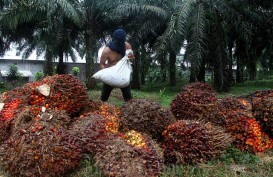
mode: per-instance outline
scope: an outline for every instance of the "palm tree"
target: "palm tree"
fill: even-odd
[[[132,29],[131,23],[128,24],[128,20],[132,20],[137,19],[140,15],[145,15],[142,20],[148,15],[160,18],[163,13],[157,13],[162,9],[152,5],[139,2],[131,0],[127,1],[93,0],[84,0],[79,3],[81,3],[81,11],[83,22],[83,35],[85,40],[86,52],[86,84],[88,88],[94,88],[96,85],[95,80],[91,77],[94,73],[95,69],[94,64],[94,55],[96,47],[94,47],[99,39],[103,38],[115,29],[119,27],[123,27],[128,31],[131,36],[136,36],[141,34],[131,33],[133,32],[127,29]],[[152,19],[149,19],[149,22],[144,24],[152,23]],[[137,46],[138,42],[136,42],[132,45]],[[133,73],[138,73],[137,71]],[[136,39],[135,37],[131,38]],[[138,66],[136,62],[136,66]],[[156,18],[153,19],[156,20]]]
[[[175,2],[174,6],[174,10],[165,33],[158,39],[158,50],[176,51],[183,45],[184,41],[187,41],[185,58],[191,65],[190,69],[191,73],[190,80],[192,82],[200,80],[204,80],[204,66],[209,65],[214,69],[214,84],[219,91],[223,91],[228,89],[230,84],[229,81],[229,70],[230,64],[228,56],[228,45],[234,48],[236,41],[242,41],[242,43],[247,45],[251,41],[252,33],[252,28],[253,23],[249,18],[250,11],[245,10],[246,5],[250,6],[251,2],[240,1],[210,0],[183,0]],[[231,31],[235,32],[237,35],[230,34],[229,35],[227,26],[231,26]],[[234,37],[227,38],[231,35]]]
[[[53,59],[59,57],[59,74],[65,73],[62,66],[63,64],[63,53],[69,53],[74,56],[71,49],[73,40],[69,39],[75,36],[73,30],[76,25],[80,25],[80,19],[76,7],[76,1],[69,0],[63,1],[36,1],[34,2],[26,0],[24,1],[19,1],[15,2],[11,1],[7,1],[6,5],[1,14],[0,22],[3,27],[8,30],[8,34],[12,36],[10,41],[15,42],[20,44],[19,50],[25,49],[24,57],[27,57],[34,49],[38,50],[38,55],[45,51],[46,63],[47,61],[46,73],[50,75],[52,72],[52,65],[51,63]]]

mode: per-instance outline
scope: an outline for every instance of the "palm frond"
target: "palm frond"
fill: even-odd
[[[193,1],[189,0],[185,0],[184,2],[177,7],[175,11],[172,15],[165,31],[163,35],[159,37],[156,43],[157,51],[167,50],[171,50],[176,51],[182,46],[184,42],[186,29],[188,16],[192,8]]]
[[[0,19],[2,25],[7,28],[13,30],[15,30],[20,24],[28,22],[32,22],[36,20],[39,13],[37,13],[37,10],[33,8],[29,8],[24,6],[17,5],[10,8],[5,9],[1,14]]]
[[[163,20],[167,20],[169,15],[167,11],[164,9],[156,6],[150,5],[143,5],[135,4],[127,3],[129,4],[124,4],[117,6],[117,7],[114,12],[120,15],[121,16],[128,16],[128,14],[132,15],[133,16],[143,15],[148,16],[153,16],[153,18],[155,18]]]
[[[220,91],[227,91],[230,85],[229,81],[228,72],[228,66],[227,47],[225,33],[223,26],[220,21],[217,19],[215,20],[214,20],[212,28],[213,28],[212,33],[213,31],[212,45],[213,49],[216,49],[214,51],[212,50],[214,58],[213,62],[214,72],[214,76],[215,76],[214,80],[214,84],[217,90]]]
[[[67,0],[58,0],[56,1],[59,6],[61,9],[65,17],[67,17],[67,18],[72,20],[75,23],[79,25],[82,23],[79,13],[75,8],[75,3],[73,3]],[[76,0],[75,2],[77,2]]]
[[[206,36],[205,31],[205,10],[202,3],[200,3],[195,5],[195,10],[192,16],[189,20],[189,30],[188,28],[189,33],[185,35],[187,35],[187,43],[185,56],[187,59],[191,64],[191,69],[192,81],[197,81],[197,75],[199,71],[201,65],[204,48],[205,45],[204,42]]]
[[[70,48],[67,52],[66,54],[70,56],[72,61],[75,62],[77,61],[76,52],[72,49],[74,48]]]

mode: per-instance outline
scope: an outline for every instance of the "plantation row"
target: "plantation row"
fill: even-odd
[[[55,75],[36,82],[30,83],[6,92],[2,96],[1,101],[4,105],[0,113],[1,122],[0,129],[1,158],[3,167],[11,176],[63,176],[67,175],[79,167],[84,154],[89,154],[95,159],[96,165],[105,176],[160,176],[163,170],[164,165],[181,164],[194,164],[208,161],[222,154],[231,144],[243,151],[255,153],[273,149],[273,126],[272,121],[273,91],[257,91],[247,98],[233,98],[217,99],[213,88],[203,83],[195,83],[184,86],[181,91],[174,97],[169,110],[152,101],[144,99],[134,99],[119,107],[98,101],[88,99],[87,89],[78,78],[70,75]]]

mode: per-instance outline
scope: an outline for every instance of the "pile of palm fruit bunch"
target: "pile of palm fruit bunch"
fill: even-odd
[[[143,132],[139,132],[134,129],[134,130],[123,125],[124,121],[120,116],[124,110],[124,108],[119,108],[113,105],[109,104],[103,104],[97,112],[101,114],[105,118],[106,122],[105,126],[105,130],[115,136],[112,140],[107,142],[102,151],[98,151],[95,157],[96,161],[98,161],[98,165],[102,171],[103,174],[107,176],[131,176],[135,171],[135,175],[146,176],[158,176],[163,170],[163,155],[162,151],[152,139],[147,135]],[[144,113],[145,109],[142,109],[142,113]],[[162,110],[153,110],[159,112]],[[134,118],[138,120],[138,117]]]
[[[164,140],[163,145],[165,161],[168,164],[173,164],[177,163],[182,164],[194,164],[211,160],[213,158],[218,156],[225,151],[225,149],[229,147],[232,141],[232,140],[229,134],[225,132],[223,128],[214,125],[210,123],[203,122],[192,120],[180,120],[175,123],[168,126],[166,130],[163,132]]]
[[[262,127],[265,132],[268,133],[271,138],[273,138],[273,90],[269,90],[265,91],[258,91],[254,92],[251,96],[252,108],[253,113],[256,119],[258,120]]]
[[[145,99],[133,99],[123,104],[125,105],[121,107],[121,115],[122,119],[121,123],[122,123],[124,129],[135,130],[146,134],[151,136],[154,139],[158,140],[162,139],[162,133],[168,125],[174,123],[175,119],[171,112],[166,108],[161,107],[158,103]]]
[[[268,136],[265,132],[263,132],[261,127],[253,115],[250,108],[250,103],[245,99],[239,98],[241,99],[233,98],[226,98],[219,101],[221,113],[226,119],[226,123],[225,127],[226,131],[230,133],[234,140],[233,144],[238,148],[243,151],[251,152],[255,153],[258,152],[262,152],[272,148],[273,146],[273,142]]]
[[[0,135],[1,143],[1,160],[4,168],[10,175],[17,176],[66,176],[73,170],[79,166],[83,153],[89,153],[101,163],[97,163],[103,174],[111,176],[121,176],[130,172],[129,168],[125,168],[124,163],[128,161],[133,162],[139,161],[141,168],[137,168],[143,174],[150,176],[157,176],[163,171],[163,158],[162,151],[150,137],[134,130],[120,131],[121,123],[119,107],[97,101],[88,100],[88,94],[85,85],[76,77],[69,75],[55,75],[57,76],[47,77],[40,81],[30,83],[14,89],[3,94],[1,98],[3,106],[0,116],[2,130]],[[110,156],[118,159],[123,156],[124,152],[118,147],[125,144],[127,151],[130,155],[114,163],[106,154],[104,159],[104,154],[114,153],[108,149],[112,147],[112,143],[116,149],[115,153]],[[103,167],[109,165],[113,166],[110,170]]]
[[[75,116],[79,114],[83,106],[87,103],[88,99],[87,89],[82,82],[75,77],[70,75],[56,75],[51,77],[47,77],[41,81],[30,83],[4,93],[1,100],[4,106],[0,113],[1,127],[5,127],[1,131],[1,135],[2,163],[4,168],[11,174],[15,176],[61,176],[66,174],[70,171],[79,166],[81,157],[81,151],[76,145],[67,143],[66,137],[68,132],[67,130],[69,125]]]
[[[79,147],[81,147],[82,152],[88,153],[93,155],[102,173],[107,176],[131,176],[128,174],[132,174],[134,168],[137,174],[142,174],[145,176],[158,176],[163,169],[163,156],[160,149],[148,136],[133,130],[129,130],[126,132],[120,132],[120,118],[119,116],[120,112],[119,108],[113,105],[104,103],[100,105],[100,109],[81,116],[69,127],[70,137],[67,138],[70,143],[75,144]],[[138,163],[138,168],[136,165]]]
[[[217,125],[221,125],[225,123],[225,119],[223,119],[223,117],[219,115],[218,105],[216,95],[216,91],[210,86],[209,85],[202,82],[197,82],[195,83],[189,84],[183,87],[181,92],[175,96],[171,103],[171,105],[170,109],[175,117],[180,120],[200,120],[213,123]]]

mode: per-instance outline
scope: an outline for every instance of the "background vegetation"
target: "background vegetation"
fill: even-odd
[[[61,1],[45,0],[32,1],[28,0],[0,0],[0,56],[4,54],[9,48],[11,43],[16,43],[19,51],[25,59],[36,49],[38,57],[43,54],[46,60],[45,68],[43,72],[47,75],[53,75],[52,61],[56,60],[59,62],[56,70],[58,74],[66,73],[66,67],[64,61],[64,56],[70,56],[74,62],[76,58],[76,52],[82,57],[86,57],[86,84],[89,89],[96,88],[97,84],[91,77],[95,71],[95,59],[99,48],[110,40],[112,32],[118,28],[124,28],[128,34],[128,40],[132,44],[136,57],[133,66],[133,74],[132,87],[139,90],[147,81],[168,82],[170,86],[175,86],[181,78],[187,76],[190,82],[210,80],[218,91],[227,91],[235,83],[241,83],[247,80],[270,78],[273,67],[272,63],[273,29],[273,5],[273,1],[233,0],[118,0],[113,1],[107,0],[65,0]],[[185,50],[181,56],[180,52],[182,46]]]

